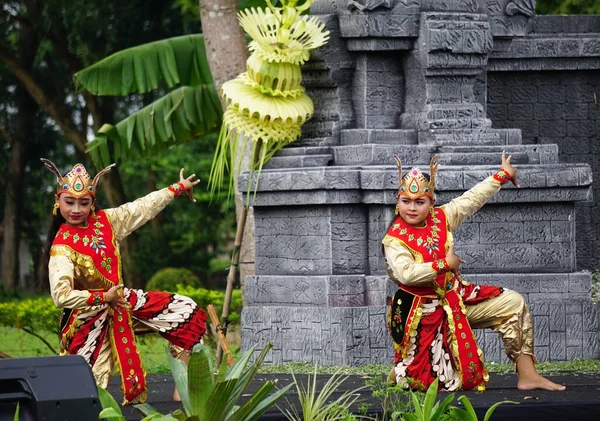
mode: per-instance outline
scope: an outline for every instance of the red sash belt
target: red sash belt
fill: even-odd
[[[121,273],[121,260],[117,249],[111,224],[105,212],[100,210],[96,215],[89,214],[87,227],[76,227],[63,224],[56,235],[53,245],[63,245],[85,258],[85,270],[105,286],[107,292],[110,286],[122,284]],[[121,308],[117,310],[107,307],[110,317],[108,326],[113,354],[115,358],[117,367],[121,374],[122,388],[125,397],[124,404],[145,401],[147,388],[145,379],[145,375],[135,340],[130,310]],[[129,300],[133,308],[136,298],[131,296]],[[86,262],[92,263],[91,268]]]

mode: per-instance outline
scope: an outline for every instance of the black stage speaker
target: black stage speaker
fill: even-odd
[[[67,356],[0,359],[0,421],[13,421],[17,403],[19,403],[19,421],[87,421],[98,420],[101,409],[97,388],[90,367],[82,357],[77,355]]]

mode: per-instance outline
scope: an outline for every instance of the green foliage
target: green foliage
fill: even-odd
[[[174,293],[177,292],[178,285],[195,288],[200,288],[202,285],[199,278],[190,270],[186,268],[177,268],[167,267],[169,268],[164,268],[156,272],[149,280],[146,286],[146,290],[151,291],[162,291]]]
[[[201,308],[205,309],[210,304],[214,305],[217,314],[221,315],[222,307],[225,297],[225,292],[220,290],[209,290],[201,288],[195,288],[179,285],[176,290],[176,293],[187,296],[193,299]],[[232,296],[230,306],[230,311],[229,324],[239,324],[242,307],[242,295],[241,290],[236,289],[232,291]]]
[[[149,279],[155,272],[165,267],[185,267],[198,275],[205,287],[212,288],[224,288],[226,274],[223,268],[229,264],[230,246],[234,233],[235,213],[231,211],[233,204],[225,204],[225,197],[217,198],[211,203],[210,193],[206,190],[203,182],[194,188],[196,203],[191,204],[185,196],[176,199],[160,213],[156,219],[136,231],[138,240],[133,251],[134,267],[141,275],[142,279]],[[128,197],[135,198],[147,192],[169,185],[179,179],[178,170],[183,167],[186,176],[195,173],[200,180],[207,180],[215,144],[209,137],[173,148],[169,152],[155,157],[125,161],[119,168]]]
[[[380,375],[367,380],[365,383],[370,388],[373,397],[380,401],[382,410],[382,419],[388,419],[391,414],[396,413],[396,414],[410,411],[412,407],[409,392],[404,388],[395,384],[389,383]],[[389,365],[387,368],[387,372],[389,372]]]
[[[453,407],[450,410],[450,414],[452,418],[461,421],[478,421],[477,415],[474,409],[467,396],[463,395],[457,399],[464,405],[464,409]],[[491,417],[493,413],[499,405],[506,403],[518,404],[518,402],[510,401],[502,401],[496,403],[489,408],[484,416],[484,421],[488,421]]]
[[[114,162],[118,162],[125,158],[144,156],[154,156],[174,145],[194,140],[207,134],[214,133],[221,123],[221,109],[212,85],[191,87],[184,86],[167,94],[146,107],[129,116],[114,126],[110,124],[104,124],[90,143],[87,151],[97,167],[105,167]]]
[[[23,299],[15,299],[3,302],[0,302],[0,326],[9,327],[15,327],[41,340],[50,350],[53,354],[57,354],[55,347],[51,344],[42,336],[42,332],[46,332],[59,333],[60,310],[55,305],[50,296],[41,296]]]
[[[163,83],[168,89],[180,87],[176,90],[168,93],[147,106],[127,117],[116,125],[104,124],[88,146],[88,151],[97,166],[102,167],[132,156],[154,156],[173,145],[191,141],[215,131],[221,124],[222,111],[220,102],[213,83],[204,46],[203,34],[194,34],[147,43],[120,51],[82,70],[73,76],[78,90],[84,90],[96,95],[117,95],[142,94],[157,90]]]
[[[259,390],[249,397],[240,406],[238,402],[257,373],[272,345],[268,344],[258,356],[253,364],[249,362],[254,353],[254,347],[244,354],[231,366],[222,364],[215,378],[214,371],[214,361],[210,352],[203,344],[198,344],[191,355],[188,367],[168,353],[174,379],[182,400],[184,413],[166,415],[173,418],[164,418],[148,405],[141,405],[135,406],[147,416],[157,420],[170,419],[174,418],[186,421],[247,421],[256,420],[279,400],[292,387],[292,383],[272,393],[276,382],[270,381],[263,383]]]
[[[147,93],[159,88],[161,82],[165,83],[168,88],[179,86],[207,86],[213,83],[205,51],[203,34],[193,34],[153,42],[119,51],[76,73],[73,77],[77,89],[86,91],[99,96],[109,95],[120,96],[136,93]]]
[[[349,408],[356,403],[360,396],[357,393],[366,388],[364,386],[350,391],[346,391],[333,401],[332,396],[349,377],[341,375],[339,370],[331,376],[321,390],[317,394],[317,368],[315,365],[314,372],[308,376],[306,388],[298,382],[293,371],[292,376],[294,380],[301,409],[301,415],[295,406],[288,399],[288,404],[291,410],[285,409],[284,414],[289,421],[323,421],[346,420],[350,420]]]
[[[596,0],[537,0],[536,7],[536,14],[548,14],[552,15],[563,14],[583,15],[600,14],[600,3]]]
[[[464,405],[464,409],[450,405],[455,397],[454,393],[448,394],[443,401],[437,400],[439,383],[438,378],[430,385],[425,393],[406,390],[396,385],[385,384],[380,378],[366,383],[372,390],[372,395],[381,401],[383,412],[383,419],[399,420],[406,421],[443,421],[447,420],[458,421],[478,421],[477,415],[467,396],[463,395],[457,399]],[[505,403],[518,403],[510,401],[501,401],[489,408],[484,417],[484,421],[488,421],[492,414],[499,405]]]

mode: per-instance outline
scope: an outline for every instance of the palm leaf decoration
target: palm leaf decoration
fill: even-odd
[[[324,29],[324,24],[315,17],[301,16],[315,0],[306,0],[300,5],[298,0],[280,0],[281,7],[274,7],[271,1],[267,0],[268,8],[262,9],[250,8],[239,12],[239,20],[242,27],[251,38],[250,48],[251,54],[247,61],[247,71],[222,85],[221,94],[227,105],[211,170],[209,183],[212,193],[221,186],[226,171],[231,173],[239,171],[244,154],[251,141],[252,155],[249,183],[253,180],[252,173],[256,171],[259,179],[262,166],[278,151],[301,136],[301,126],[312,117],[314,110],[313,104],[301,85],[302,80],[301,65],[309,59],[310,51],[327,43],[329,32]],[[233,188],[233,179],[230,177],[230,194]]]
[[[115,125],[105,124],[88,145],[88,150],[96,165],[100,167],[130,156],[155,154],[173,145],[186,142],[216,131],[222,120],[222,111],[209,69],[202,33],[157,41],[120,51],[75,74],[74,83],[79,90],[84,90],[96,95],[123,95],[148,93],[161,87],[178,88]]]

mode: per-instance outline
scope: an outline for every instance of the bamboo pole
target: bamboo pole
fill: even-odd
[[[238,217],[233,251],[227,279],[227,283],[222,313],[221,320],[222,331],[226,334],[229,322],[230,308],[231,300],[234,286],[236,282],[238,272],[240,257],[240,253],[243,239],[249,204],[243,206]],[[256,142],[251,167],[253,170],[259,162],[263,143],[261,138]],[[216,359],[216,366],[220,365],[223,351],[220,346],[217,346]],[[253,177],[254,173],[252,170],[248,177]],[[258,176],[254,181],[258,184]],[[250,187],[246,193],[250,195]],[[257,184],[253,187],[257,189]],[[244,198],[242,194],[242,204]],[[252,185],[249,182],[249,187]]]
[[[213,325],[217,333],[218,338],[220,347],[217,348],[223,350],[227,356],[227,361],[228,365],[232,365],[234,361],[228,346],[226,338],[226,333],[224,333],[218,317],[214,308],[212,305],[208,305],[207,309]],[[218,363],[220,364],[220,360]]]
[[[227,283],[223,307],[221,319],[221,327],[222,331],[226,336],[229,320],[231,299],[234,286],[236,282],[240,257],[240,253],[247,214],[247,208],[245,205],[241,211],[237,222],[236,235],[235,237],[231,263],[227,278]],[[221,362],[223,349],[219,346],[217,348],[216,361],[217,367]]]

